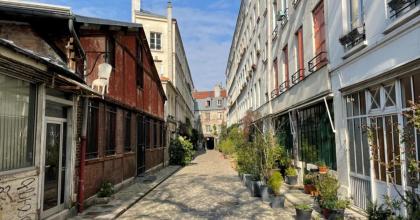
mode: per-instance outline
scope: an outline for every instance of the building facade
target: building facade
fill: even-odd
[[[402,112],[409,111],[409,101],[418,101],[417,82],[420,51],[418,42],[420,13],[418,1],[368,1],[360,0],[338,1],[333,0],[301,1],[297,0],[255,1],[243,0],[241,5],[226,72],[228,95],[228,125],[238,124],[249,110],[256,112],[262,128],[266,131],[270,129],[274,131],[279,141],[289,152],[300,172],[313,166],[316,161],[324,161],[336,173],[341,184],[340,192],[351,199],[354,205],[366,210],[370,200],[383,202],[384,195],[396,198],[397,194],[391,183],[397,183],[399,191],[409,189],[406,164],[389,168],[384,165],[396,158],[405,158],[406,145],[394,124],[401,130],[408,124]],[[419,148],[417,131],[413,130],[413,138],[417,160]],[[367,128],[373,131],[374,137],[369,141]],[[379,158],[377,162],[371,158]]]
[[[158,169],[164,165],[164,151],[167,145],[164,141],[165,126],[164,115],[164,105],[166,98],[146,40],[144,31],[141,25],[75,15],[75,21],[76,29],[82,46],[87,53],[87,65],[90,69],[86,76],[86,84],[93,87],[96,79],[100,78],[100,64],[105,63],[111,65],[112,69],[107,90],[102,97],[89,99],[87,130],[87,140],[84,170],[84,197],[88,205],[100,188],[102,182],[109,181],[118,187],[133,180],[138,175]]]
[[[403,163],[399,166],[386,167],[385,164],[389,165],[397,158],[404,160],[407,156],[405,152],[409,152],[409,143],[413,141],[415,156],[419,161],[419,148],[418,131],[413,131],[413,139],[407,142],[403,141],[402,131],[407,128],[407,121],[402,112],[409,111],[410,101],[419,103],[420,71],[419,67],[420,57],[420,1],[370,1],[354,0],[352,1],[328,1],[328,19],[330,23],[327,34],[332,85],[334,96],[334,104],[336,135],[338,170],[340,181],[356,205],[365,209],[370,201],[376,201],[383,202],[385,195],[395,198],[399,198],[392,183],[397,184],[397,189],[401,191],[409,189],[410,184],[407,178],[407,165]],[[373,133],[369,139],[368,129]],[[341,22],[331,22],[336,20]]]
[[[226,124],[227,98],[227,94],[225,89],[220,85],[216,85],[213,91],[197,91],[193,92],[193,96],[195,100],[195,114],[196,120],[199,120],[198,126],[201,128],[196,128],[197,130],[201,130],[203,133],[205,141],[205,146],[209,149],[214,149],[215,146],[217,146],[219,134],[221,133],[221,128]]]
[[[296,167],[300,169],[300,174],[318,161],[325,161],[332,169],[336,169],[334,132],[333,121],[331,84],[327,67],[328,61],[326,42],[326,22],[325,5],[323,1],[295,1],[280,0],[276,1],[242,1],[230,54],[226,73],[228,90],[228,125],[239,123],[248,111],[256,112],[258,123],[264,131],[272,130],[276,135],[279,142],[288,150],[290,157],[294,159]]]
[[[92,201],[103,182],[110,182],[118,187],[130,182],[137,175],[154,170],[164,165],[165,133],[164,105],[166,97],[147,42],[144,30],[140,24],[120,22],[74,15],[70,8],[50,5],[12,1],[0,1],[0,140],[0,214],[0,219],[64,219],[75,214]]]
[[[177,20],[172,17],[172,5],[169,0],[168,4],[166,16],[159,15],[145,10],[141,8],[141,0],[132,0],[132,16],[133,22],[143,24],[156,67],[159,73],[166,95],[168,99],[165,106],[165,119],[168,123],[167,136],[167,142],[175,135],[180,133],[180,127],[186,124],[194,125],[194,103],[192,93],[194,89],[194,85],[184,47],[179,29]]]

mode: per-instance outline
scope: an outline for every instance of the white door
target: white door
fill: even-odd
[[[58,212],[63,209],[64,205],[65,180],[66,166],[65,150],[66,136],[66,120],[58,118],[47,118],[45,136],[45,151],[44,174],[42,197],[42,216],[46,217]]]

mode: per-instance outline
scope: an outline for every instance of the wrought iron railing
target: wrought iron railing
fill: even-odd
[[[304,74],[304,70],[306,69],[298,69],[298,71],[293,74],[292,77],[292,83],[295,84],[296,84],[303,80],[305,76]]]
[[[278,89],[279,93],[279,95],[280,95],[285,92],[286,92],[289,87],[289,80],[284,81],[282,84],[281,83]]]
[[[350,32],[343,36],[339,39],[340,43],[347,49],[350,49],[362,42],[366,39],[366,37],[364,25],[361,26],[356,28],[353,28]]]
[[[279,95],[279,90],[280,89],[276,88],[271,92],[271,98],[273,99]]]
[[[308,62],[308,71],[311,73],[315,72],[324,66],[328,63],[327,52],[323,51],[319,53],[316,56]]]
[[[390,18],[396,18],[402,14],[406,13],[407,12],[416,6],[420,4],[420,0],[392,0],[388,2],[388,5],[391,11],[391,15]]]

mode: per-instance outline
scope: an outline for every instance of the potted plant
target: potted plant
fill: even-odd
[[[324,174],[328,173],[329,169],[325,162],[326,161],[319,161],[315,164],[318,166],[319,172],[320,174]]]
[[[304,192],[307,194],[311,194],[311,195],[314,193],[312,192],[316,190],[314,183],[315,176],[311,174],[306,174],[304,178],[304,182],[303,180],[304,186]]]
[[[272,176],[270,178],[268,182],[268,186],[273,193],[274,195],[270,204],[272,208],[283,208],[284,206],[285,199],[284,195],[281,195],[281,187],[283,182],[283,178],[280,172],[274,172]]]
[[[311,205],[305,204],[302,204],[295,206],[296,212],[296,220],[306,220],[311,219],[311,217],[313,209]]]
[[[296,185],[297,183],[297,177],[298,179],[297,170],[295,168],[291,167],[290,167],[286,169],[286,182],[290,185]]]
[[[327,219],[344,219],[344,217],[345,209],[349,207],[350,203],[349,200],[343,199],[333,198],[331,199],[323,200],[321,203],[322,212],[323,216]]]
[[[97,199],[96,197],[95,202],[97,204],[106,204],[110,201],[112,194],[113,196],[114,191],[114,187],[112,183],[107,181],[106,181],[101,184],[99,191],[97,195]]]

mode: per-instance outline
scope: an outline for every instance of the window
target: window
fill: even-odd
[[[115,40],[112,36],[108,36],[106,42],[106,47],[105,62],[109,64],[113,67],[115,67]]]
[[[208,121],[210,121],[211,117],[210,118],[210,113],[205,113],[205,119]]]
[[[105,149],[105,155],[114,155],[116,152],[116,143],[115,139],[116,139],[115,135],[116,127],[116,108],[111,106],[107,106],[106,109],[105,129],[106,138]]]
[[[96,101],[91,100],[89,103],[88,115],[87,134],[86,160],[87,159],[91,159],[99,157],[98,156],[98,124],[99,120],[98,116],[99,108],[99,103]]]
[[[219,107],[222,106],[222,100],[217,100],[217,104]]]
[[[141,43],[138,39],[137,42],[137,57],[136,74],[136,81],[137,87],[142,88],[143,88],[143,76],[144,78],[143,59],[142,55],[143,49]]]
[[[349,11],[350,19],[349,17],[351,31],[352,30],[362,26],[363,22],[363,0],[350,0],[349,7],[350,10]]]
[[[367,176],[370,176],[370,153],[368,141],[368,133],[367,120],[365,106],[365,94],[362,90],[362,92],[355,93],[346,97],[347,121],[349,140],[350,167],[351,172]]]
[[[154,122],[153,125],[153,127],[154,131],[153,129],[154,142],[154,146],[155,148],[159,147],[159,143],[158,142],[159,138],[157,137],[159,137],[159,133],[158,122]]]
[[[145,132],[145,142],[146,148],[150,148],[151,146],[151,123],[149,119],[148,118],[145,118],[145,124],[144,122],[145,126],[144,125]]]
[[[313,11],[313,21],[314,27],[313,25],[314,37],[315,56],[308,64],[309,73],[310,72],[314,72],[327,64],[326,44],[325,27],[325,26],[324,4],[322,0],[316,7]]]
[[[286,88],[289,88],[289,66],[288,62],[289,62],[288,50],[288,46],[286,45],[283,49],[283,65],[284,77],[286,84]]]
[[[274,31],[277,27],[277,9],[278,11],[277,6],[277,0],[273,0],[272,7],[273,11],[272,9],[272,23],[273,21],[272,26],[272,27]]]
[[[125,112],[124,119],[124,148],[125,152],[129,152],[132,151],[131,138],[131,112]]]
[[[154,50],[161,50],[161,33],[151,32],[150,35],[150,48]]]
[[[210,107],[211,106],[211,102],[212,101],[208,100],[206,102],[206,107]]]
[[[5,171],[34,166],[34,139],[36,96],[36,85],[20,80],[3,75],[0,75],[0,153],[0,171]]]
[[[296,67],[298,75],[297,74],[294,80],[294,81],[298,82],[304,79],[304,70],[305,66],[304,61],[304,55],[303,36],[303,30],[301,26],[295,34],[297,46],[296,50],[297,54],[297,63],[296,61],[297,66]]]
[[[206,132],[211,132],[211,126],[210,125],[206,125]]]
[[[220,112],[218,112],[218,118],[220,121],[223,117],[223,114]]]
[[[278,59],[276,58],[273,62],[273,67],[274,81],[274,85],[276,90],[277,90],[279,86],[278,71]]]

